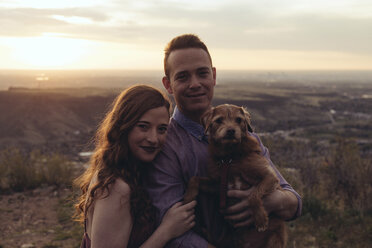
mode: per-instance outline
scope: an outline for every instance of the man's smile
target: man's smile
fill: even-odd
[[[193,94],[187,94],[187,97],[194,98],[201,97],[207,95],[204,93],[195,93]]]

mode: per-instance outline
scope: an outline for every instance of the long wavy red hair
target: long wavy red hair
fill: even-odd
[[[147,85],[136,85],[127,89],[120,94],[113,103],[111,110],[107,113],[98,130],[95,137],[95,149],[90,161],[90,166],[75,182],[80,188],[82,193],[76,206],[77,211],[76,214],[78,220],[82,222],[85,220],[88,211],[96,198],[105,197],[109,194],[109,187],[117,178],[121,178],[130,186],[131,192],[131,215],[138,218],[143,221],[148,221],[153,220],[155,213],[149,198],[142,185],[142,176],[146,167],[139,163],[134,161],[131,155],[128,144],[128,134],[144,113],[151,109],[164,106],[170,114],[171,105],[168,97],[164,94],[155,88]],[[95,177],[94,184],[91,180]]]

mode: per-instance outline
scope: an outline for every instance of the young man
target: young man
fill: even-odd
[[[167,209],[177,202],[182,201],[189,179],[193,176],[205,176],[207,172],[208,156],[207,148],[208,144],[203,128],[200,124],[200,118],[210,106],[216,81],[216,70],[212,65],[212,59],[206,46],[197,36],[186,34],[174,38],[167,46],[165,50],[164,66],[165,74],[162,81],[168,93],[173,95],[176,103],[176,107],[168,129],[168,137],[162,151],[156,159],[148,174],[147,188],[154,204],[159,210],[160,218],[164,215]],[[275,215],[286,220],[293,219],[300,215],[302,203],[300,197],[278,172],[270,160],[268,151],[256,134],[252,133],[257,139],[260,144],[263,154],[270,162],[280,178],[280,183],[284,191],[277,190],[263,199],[264,207],[270,215]],[[234,223],[236,227],[252,225],[251,213],[247,201],[250,190],[228,190],[228,196],[240,199],[238,203],[230,207],[226,211],[224,218]],[[213,239],[217,240],[221,232],[221,216],[211,197],[202,196],[198,203],[197,210],[201,217],[201,225],[207,228]],[[212,247],[207,241],[194,232],[190,231],[182,236],[170,242],[167,247]]]

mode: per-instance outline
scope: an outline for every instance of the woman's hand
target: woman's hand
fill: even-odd
[[[169,239],[172,239],[181,235],[192,228],[195,224],[194,206],[195,208],[196,204],[195,200],[184,205],[180,202],[176,203],[167,211],[162,220],[161,224],[158,228],[164,228],[166,233],[169,235]]]

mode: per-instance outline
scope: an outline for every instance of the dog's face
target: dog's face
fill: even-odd
[[[210,142],[218,143],[223,145],[228,144],[237,144],[241,142],[242,138],[246,136],[248,131],[252,132],[250,125],[250,115],[243,107],[239,107],[235,105],[226,104],[220,105],[207,111],[202,117],[201,121],[207,133],[210,137]]]

